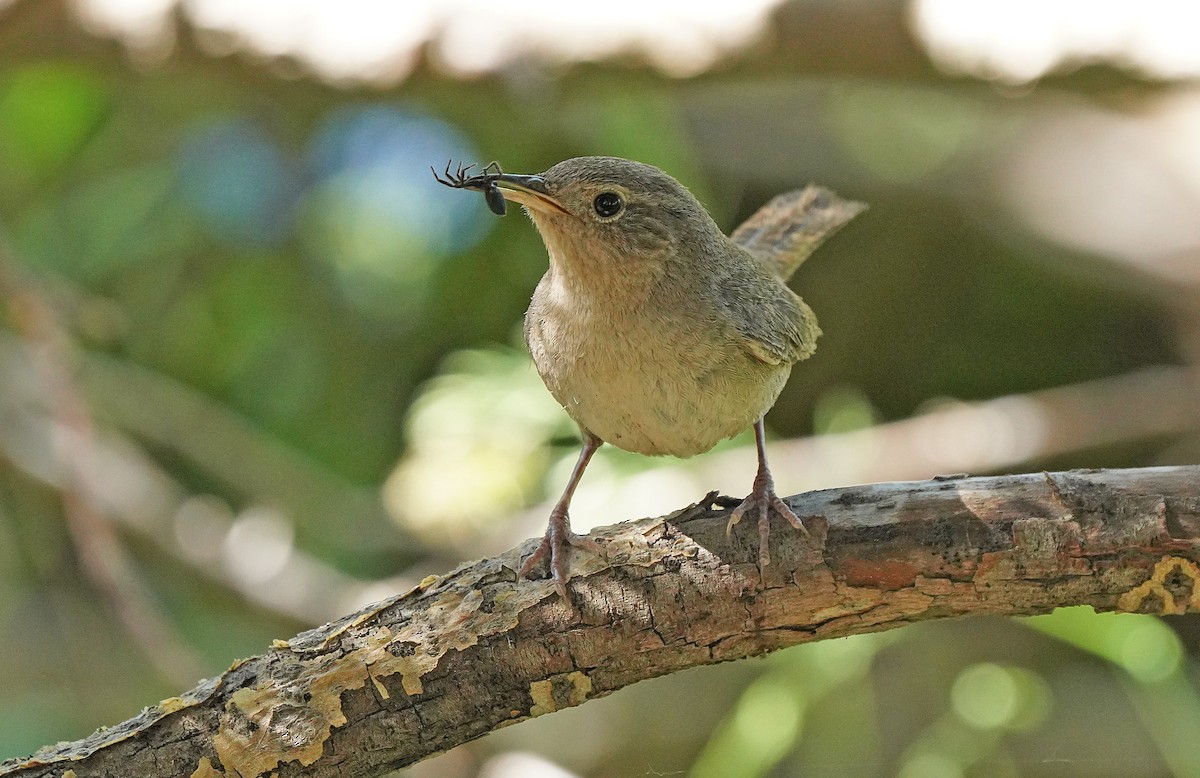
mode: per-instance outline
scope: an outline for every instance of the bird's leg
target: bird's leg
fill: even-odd
[[[770,561],[768,546],[768,538],[770,526],[770,511],[772,510],[806,535],[809,534],[800,519],[776,493],[773,479],[766,457],[764,423],[761,417],[754,425],[758,456],[758,472],[754,480],[752,491],[732,512],[726,530],[727,535],[746,513],[754,512],[757,516],[760,542],[759,547],[759,566],[766,567]]]
[[[599,553],[599,546],[590,538],[573,533],[570,528],[568,509],[575,490],[592,456],[604,442],[587,430],[581,428],[583,436],[583,446],[564,492],[550,513],[547,530],[540,545],[524,563],[518,573],[519,577],[526,577],[545,560],[549,558],[549,567],[557,590],[564,599],[568,599],[566,585],[567,581],[569,545],[584,548]]]

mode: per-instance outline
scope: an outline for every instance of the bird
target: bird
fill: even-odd
[[[769,564],[768,536],[772,512],[807,534],[802,521],[777,494],[765,450],[764,414],[774,405],[795,364],[812,356],[821,332],[814,312],[786,283],[798,266],[830,235],[867,207],[814,185],[774,197],[727,237],[687,187],[656,166],[617,157],[586,156],[567,159],[536,175],[509,174],[493,162],[479,175],[467,177],[468,167],[436,177],[443,184],[482,191],[494,212],[504,215],[502,198],[521,205],[545,243],[550,265],[532,295],[524,322],[524,338],[543,383],[580,429],[583,446],[563,492],[551,511],[545,536],[517,573],[526,579],[547,562],[557,592],[566,600],[571,548],[599,553],[597,543],[570,530],[570,502],[594,453],[605,443],[639,454],[691,458],[750,427],[754,428],[759,466],[749,495],[731,511],[727,530],[748,514],[758,518],[760,566]]]

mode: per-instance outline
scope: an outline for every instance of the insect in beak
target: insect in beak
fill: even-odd
[[[506,211],[506,200],[512,200],[533,209],[553,213],[566,214],[566,209],[548,193],[545,180],[541,176],[504,173],[497,162],[493,162],[484,167],[479,175],[467,175],[474,165],[459,165],[455,171],[451,171],[452,162],[448,162],[444,172],[441,176],[431,167],[435,180],[449,187],[471,189],[482,191],[489,208],[498,215],[504,215]]]

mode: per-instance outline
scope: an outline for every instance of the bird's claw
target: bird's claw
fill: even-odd
[[[571,530],[566,512],[554,511],[551,515],[547,530],[540,544],[525,561],[518,572],[518,577],[527,578],[548,559],[550,573],[557,591],[563,599],[568,601],[567,582],[569,578],[569,557],[571,547],[602,555],[602,550],[597,542],[588,536],[576,534]]]
[[[734,525],[738,523],[744,515],[752,513],[757,516],[759,535],[759,566],[764,567],[770,564],[768,541],[770,526],[770,512],[773,511],[806,536],[810,534],[802,521],[788,505],[776,494],[772,477],[767,471],[756,477],[752,491],[732,512],[726,527],[726,536],[730,534]]]

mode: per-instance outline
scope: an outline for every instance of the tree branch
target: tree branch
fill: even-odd
[[[811,539],[780,525],[771,534],[772,565],[757,568],[757,530],[745,521],[726,538],[726,515],[698,504],[668,517],[634,521],[594,531],[607,557],[576,553],[571,583],[576,609],[559,600],[550,581],[517,582],[514,573],[526,546],[430,579],[411,591],[273,646],[266,654],[237,663],[226,673],[110,729],[0,765],[0,776],[83,778],[102,775],[177,776],[376,776],[518,721],[602,696],[638,680],[830,637],[888,629],[918,620],[980,614],[1036,614],[1069,605],[1164,614],[1200,610],[1200,467],[1168,467],[890,483],[816,491],[788,499],[811,531]]]

